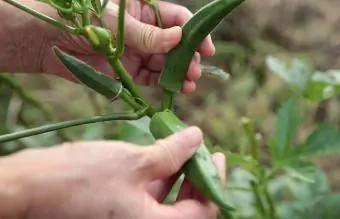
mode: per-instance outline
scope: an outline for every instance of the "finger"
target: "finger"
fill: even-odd
[[[225,155],[222,153],[218,152],[214,154],[213,157],[214,164],[216,165],[217,169],[218,169],[222,184],[225,185],[226,181],[226,168]]]
[[[201,203],[193,200],[182,200],[184,201],[177,202],[173,205],[157,205],[159,206],[153,208],[153,210],[151,214],[152,218],[173,219],[187,219],[191,218],[200,219],[216,219],[217,217],[217,212],[216,208],[214,209],[210,203],[206,204]]]
[[[189,127],[184,130],[171,135],[166,138],[162,139],[156,141],[154,145],[145,148],[145,168],[141,171],[141,175],[144,175],[144,177],[152,180],[160,178],[165,178],[170,176],[178,172],[185,162],[193,155],[200,145],[203,139],[203,135],[201,130],[196,127]]]
[[[184,7],[180,5],[168,2],[162,1],[158,1],[158,5],[164,27],[168,28],[174,26],[182,26],[188,21],[192,18],[193,14],[192,12],[185,7]],[[198,50],[203,56],[212,56],[215,52],[215,47],[212,41],[210,33],[203,41]]]
[[[190,63],[187,76],[187,80],[191,81],[195,81],[199,79],[201,76],[200,59],[200,54],[196,52],[191,62]]]
[[[153,54],[145,65],[145,67],[151,70],[151,71],[160,72],[163,68],[165,64],[166,59],[164,55],[162,54]]]
[[[167,195],[168,195],[176,181],[177,181],[181,174],[180,171],[172,176],[164,180],[156,180],[148,184],[148,188],[147,190],[151,196],[155,198],[156,200],[160,202],[164,200]]]
[[[186,80],[184,83],[184,85],[182,87],[181,92],[185,93],[189,94],[187,93],[191,93],[195,92],[196,88],[196,86],[195,82]]]

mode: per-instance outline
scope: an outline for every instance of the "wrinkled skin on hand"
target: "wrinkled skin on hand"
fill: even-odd
[[[159,201],[164,198],[179,175],[180,167],[193,155],[203,138],[202,132],[197,127],[192,127],[164,139],[156,141],[152,146],[139,147],[130,143],[102,141],[67,143],[63,145],[47,149],[35,149],[24,151],[0,160],[0,173],[15,173],[14,183],[0,188],[0,197],[2,193],[1,188],[6,188],[8,192],[20,187],[21,195],[16,195],[17,203],[23,200],[27,201],[26,205],[23,204],[21,217],[7,217],[11,218],[38,219],[99,219],[217,219],[217,207],[211,202],[202,197],[191,185],[189,181],[185,180],[180,192],[177,202],[172,205],[163,205]],[[220,172],[222,181],[226,182],[226,170],[224,156],[216,153],[213,158]],[[0,216],[5,215],[6,209],[0,210]],[[11,203],[11,199],[7,198],[7,203]]]
[[[13,24],[2,24],[0,21],[0,31],[3,30],[3,33],[0,32],[0,45],[6,52],[0,54],[0,70],[14,72],[42,72],[57,75],[72,80],[76,80],[59,62],[52,51],[52,46],[56,45],[65,51],[85,61],[96,68],[96,69],[114,77],[115,73],[102,56],[94,52],[88,44],[83,38],[72,36],[64,32],[17,9],[2,2],[0,6],[7,9],[0,16],[1,20],[11,18]],[[122,60],[123,64],[138,84],[148,86],[153,86],[157,85],[160,73],[165,63],[165,53],[178,44],[181,38],[181,26],[192,17],[192,13],[187,9],[181,6],[171,3],[163,1],[159,1],[159,9],[165,30],[156,27],[156,18],[151,8],[144,1],[136,0],[127,0],[127,12],[125,27],[125,50]],[[202,44],[192,61],[182,91],[186,93],[194,92],[196,88],[195,81],[199,79],[201,75],[200,68],[200,56],[210,56],[214,54],[214,46],[209,35]],[[118,14],[118,0],[109,2],[105,15],[105,24],[115,33]],[[60,19],[56,11],[50,7],[33,0],[20,0],[18,1],[54,18]]]

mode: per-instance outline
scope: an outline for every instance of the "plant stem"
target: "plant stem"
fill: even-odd
[[[146,114],[150,117],[152,117],[156,112],[156,110],[152,108],[152,107],[146,100],[146,98],[143,98],[141,92],[137,86],[135,84],[131,76],[126,70],[119,59],[117,59],[112,56],[107,56],[107,58],[112,67],[116,72],[120,79],[124,87],[131,93],[134,98],[143,100],[147,105],[148,107]]]
[[[117,42],[116,49],[114,54],[115,58],[120,58],[122,55],[124,51],[124,45],[125,27],[125,14],[126,0],[120,0],[119,6],[118,25]]]
[[[242,124],[248,138],[250,142],[251,148],[251,153],[253,158],[258,161],[259,159],[259,155],[258,144],[255,133],[252,121],[248,118],[242,118]]]
[[[266,216],[266,212],[263,201],[262,202],[261,196],[259,192],[259,187],[257,182],[253,181],[250,182],[253,192],[256,202],[256,206],[259,212],[264,216]]]
[[[155,14],[158,27],[163,28],[163,25],[160,14],[157,4],[156,0],[152,5],[153,10]]]
[[[38,101],[28,93],[22,89],[23,88],[19,86],[16,81],[9,77],[2,75],[0,75],[0,79],[6,83],[20,98],[29,104],[35,107],[40,110],[47,119],[52,120],[53,120],[53,117],[51,113]]]
[[[116,120],[136,120],[141,118],[145,116],[145,112],[147,108],[145,108],[141,110],[136,112],[128,113],[118,113],[106,115],[80,119],[68,121],[42,126],[35,128],[30,129],[23,131],[8,134],[0,136],[0,143],[4,143],[3,142],[15,140],[21,138],[37,135],[53,131],[67,128],[86,124]]]
[[[267,183],[264,187],[264,193],[269,207],[269,211],[270,217],[272,219],[276,219],[277,217],[276,211],[275,207],[274,202],[270,194],[269,193],[267,186]]]
[[[15,0],[2,0],[12,5],[13,6],[18,8],[32,15],[37,18],[57,27],[65,31],[73,34],[78,35],[80,34],[80,31],[76,28],[64,24],[57,20],[47,16],[35,10],[24,5],[23,5]]]
[[[174,97],[173,92],[169,91],[164,89],[163,93],[162,108],[164,110],[166,109],[173,110],[174,106]]]
[[[89,11],[88,4],[89,6],[89,1],[87,0],[81,0],[81,3],[83,7],[82,10],[83,8],[82,16],[83,26],[91,25],[90,24]]]

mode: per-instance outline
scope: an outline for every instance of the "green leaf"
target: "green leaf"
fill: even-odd
[[[48,3],[55,8],[60,11],[64,13],[72,13],[73,9],[73,4],[72,0],[49,0]],[[45,0],[44,2],[46,2]]]
[[[119,96],[123,89],[123,85],[119,82],[112,79],[103,73],[95,71],[93,68],[84,62],[74,57],[63,52],[56,47],[53,48],[56,55],[67,69],[77,78],[83,83],[87,86],[105,97],[110,100]]]
[[[301,146],[296,148],[292,151],[292,155],[303,157],[322,156],[334,155],[335,154],[340,153],[340,130],[328,124],[324,123],[319,125],[308,137],[305,142]]]
[[[102,11],[101,1],[99,0],[91,0],[91,3],[93,8],[97,14],[97,15],[101,15]]]
[[[228,151],[226,155],[226,160],[228,168],[239,167],[240,167],[248,171],[253,173],[257,173],[260,166],[260,165],[257,160],[253,159],[251,156],[247,155],[238,154]]]
[[[340,201],[340,193],[335,193],[333,194],[329,194],[321,196],[314,197],[314,198],[308,201],[300,201],[289,203],[284,203],[278,206],[280,218],[285,219],[307,219],[305,218],[312,219],[331,219],[340,218],[340,207],[339,209]]]
[[[106,124],[104,123],[94,123],[96,124],[92,124],[87,127],[86,127],[85,131],[82,136],[82,140],[98,140],[103,139],[105,138],[106,130],[105,132]]]
[[[312,76],[310,81],[309,82],[305,92],[305,97],[313,101],[322,101],[330,98],[340,93],[340,70],[329,70],[325,72],[322,72],[316,71]]]
[[[115,137],[115,139],[137,144],[140,145],[148,145],[152,144],[155,140],[152,134],[150,133],[149,128],[150,119],[148,117],[144,117],[140,119],[133,121],[124,121],[118,133]]]
[[[175,183],[172,187],[170,191],[166,197],[165,198],[163,202],[165,204],[172,204],[177,200],[178,194],[180,190],[182,184],[185,178],[184,174],[182,174]]]
[[[314,183],[314,174],[316,166],[312,163],[307,161],[297,160],[288,163],[287,162],[285,167],[284,165],[284,169],[288,175],[295,179],[296,179],[310,183]]]
[[[298,113],[297,106],[296,107],[297,102],[295,98],[291,97],[289,100],[283,103],[279,110],[276,125],[276,133],[273,140],[272,144],[270,146],[272,156],[275,161],[279,161],[283,159],[287,154],[289,152],[292,141],[296,134],[297,129],[300,123],[300,117]]]

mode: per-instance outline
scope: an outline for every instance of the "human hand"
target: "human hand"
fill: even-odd
[[[155,26],[156,22],[155,16],[152,10],[144,1],[138,0],[127,1],[127,13],[125,27],[125,51],[122,58],[122,63],[138,84],[149,86],[155,86],[158,82],[160,73],[165,63],[165,53],[171,49],[179,43],[182,34],[180,26],[181,26],[192,17],[192,13],[187,9],[177,4],[162,1],[158,1],[159,5],[159,9],[165,29],[161,29]],[[19,52],[23,58],[22,62],[23,69],[18,69],[15,71],[23,71],[42,72],[57,75],[71,80],[75,80],[74,78],[58,60],[52,52],[52,46],[56,45],[65,51],[88,63],[96,68],[96,69],[114,77],[115,73],[110,66],[102,56],[95,53],[84,39],[66,34],[50,25],[36,19],[32,19],[32,15],[27,15],[17,9],[13,9],[18,15],[8,15],[13,17],[17,16],[17,22],[22,24],[19,29],[12,31],[15,35],[10,36],[12,40],[7,40],[17,44],[25,44],[24,48],[31,48]],[[186,93],[195,91],[196,86],[195,81],[199,79],[201,75],[200,66],[200,56],[211,56],[214,52],[214,46],[209,35],[204,41],[195,55],[190,65],[186,80],[184,83],[182,91]],[[108,4],[104,19],[107,26],[115,33],[116,28],[118,13],[118,0],[111,0]],[[24,4],[55,18],[59,18],[58,14],[51,8],[33,0],[28,1],[19,0]],[[15,63],[11,63],[18,67],[18,59]],[[17,40],[16,37],[22,37]]]
[[[171,188],[176,176],[178,177],[180,168],[193,154],[202,140],[202,133],[198,128],[192,127],[161,140],[156,141],[154,145],[143,147],[138,147],[132,144],[121,142],[98,141],[88,142],[67,143],[63,145],[46,149],[37,149],[24,151],[0,160],[0,173],[5,168],[10,174],[15,172],[17,177],[10,182],[17,182],[6,187],[7,191],[15,191],[10,188],[19,188],[25,196],[15,196],[18,201],[26,200],[27,207],[23,209],[22,219],[58,219],[63,218],[78,219],[96,219],[100,218],[121,219],[213,219],[217,217],[218,208],[211,202],[203,198],[186,180],[182,187],[177,202],[172,205],[164,205],[159,202]],[[213,157],[224,183],[226,179],[224,156],[216,153]],[[20,203],[6,199],[8,203]],[[0,217],[1,212],[9,208],[0,210]]]

